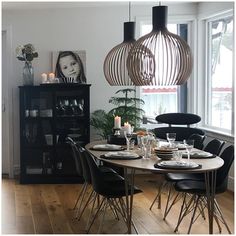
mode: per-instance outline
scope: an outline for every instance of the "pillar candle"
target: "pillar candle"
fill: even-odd
[[[127,134],[131,134],[132,133],[131,130],[131,125],[127,122],[125,122],[124,125],[124,131],[128,132],[127,133]]]
[[[54,80],[55,78],[55,77],[54,73],[49,73],[49,77],[50,81]]]
[[[47,81],[47,75],[48,74],[45,73],[41,74],[42,82],[42,83],[46,83]]]
[[[115,116],[114,121],[114,128],[116,129],[120,129],[121,127],[121,117],[117,116]]]

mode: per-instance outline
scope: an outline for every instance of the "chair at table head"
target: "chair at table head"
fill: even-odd
[[[167,113],[156,116],[156,119],[158,123],[163,123],[168,124],[168,127],[159,127],[152,130],[155,134],[157,138],[166,139],[166,133],[176,133],[176,141],[181,141],[185,139],[188,139],[192,134],[196,134],[205,135],[204,131],[201,130],[201,129],[190,127],[190,125],[195,124],[201,121],[201,117],[197,115],[189,113]]]

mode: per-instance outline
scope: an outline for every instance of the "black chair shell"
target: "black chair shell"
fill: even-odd
[[[194,140],[194,147],[198,149],[202,150],[204,145],[203,144],[203,143],[205,139],[205,135],[202,135],[194,133],[195,134],[190,135],[188,139],[190,140]]]
[[[216,139],[214,139],[210,141],[203,149],[204,151],[209,152],[216,155],[219,155],[220,151],[221,151],[223,146],[225,143],[226,142]]]

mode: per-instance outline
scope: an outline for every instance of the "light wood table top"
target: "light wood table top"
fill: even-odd
[[[147,159],[141,158],[142,159],[126,160],[118,160],[102,158],[100,156],[104,154],[109,151],[98,151],[90,149],[95,145],[100,144],[104,144],[107,142],[105,141],[96,141],[88,144],[85,147],[88,151],[94,155],[97,159],[114,164],[115,165],[127,168],[142,170],[151,171],[151,172],[168,173],[173,172],[178,173],[176,172],[183,173],[201,173],[216,170],[223,166],[224,162],[220,157],[211,158],[205,159],[193,159],[192,161],[203,166],[199,169],[170,169],[156,168],[155,169],[154,164],[161,161],[163,161],[155,155],[152,155],[152,157]]]

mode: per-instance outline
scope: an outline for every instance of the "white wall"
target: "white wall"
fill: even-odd
[[[2,11],[2,21],[3,27],[11,27],[12,31],[12,48],[11,52],[13,70],[10,77],[13,94],[13,106],[12,104],[14,137],[13,136],[14,159],[14,166],[19,167],[19,155],[20,151],[19,142],[19,97],[18,86],[22,85],[22,73],[23,63],[15,58],[15,48],[21,44],[32,43],[35,47],[39,54],[38,58],[34,59],[33,64],[35,75],[35,84],[40,84],[40,75],[44,72],[48,73],[52,71],[51,64],[51,52],[61,50],[86,50],[86,54],[87,60],[86,64],[87,78],[87,83],[92,84],[91,89],[91,112],[97,109],[102,109],[109,110],[113,107],[108,103],[109,98],[121,87],[110,87],[103,76],[103,62],[106,55],[112,47],[123,41],[123,22],[128,20],[128,3],[118,4],[114,6],[110,4],[96,4],[99,6],[90,5],[93,7],[77,7],[70,8],[70,3],[66,3],[66,8],[57,8],[57,3],[47,5],[51,8],[45,8],[46,3],[40,3],[44,5],[43,9],[30,9],[25,10],[23,8],[11,10],[7,9]],[[177,15],[196,14],[196,4],[188,3],[177,6],[173,4],[169,6],[169,15],[175,14]],[[152,11],[152,5],[138,3],[136,6],[132,5],[132,18],[147,16],[151,17]],[[28,5],[25,2],[24,6]]]

